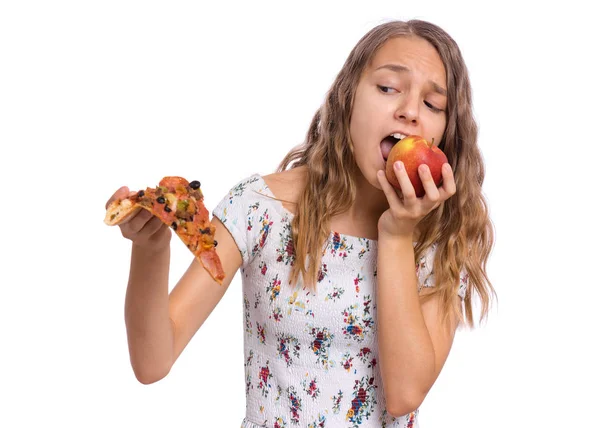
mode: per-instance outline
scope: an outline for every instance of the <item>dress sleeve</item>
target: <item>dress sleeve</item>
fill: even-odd
[[[257,174],[240,181],[233,187],[229,191],[221,201],[217,205],[212,212],[213,216],[219,219],[228,230],[232,236],[239,250],[242,257],[242,267],[251,262],[257,251],[256,245],[257,237],[256,225],[259,204],[258,199],[257,186],[261,182],[261,178]]]
[[[434,244],[425,251],[417,263],[416,269],[417,271],[418,286],[419,290],[424,287],[431,287],[435,286],[435,278],[433,266],[434,266],[434,259],[437,247],[437,244]],[[458,295],[463,299],[465,299],[468,282],[468,274],[464,268],[460,272]]]

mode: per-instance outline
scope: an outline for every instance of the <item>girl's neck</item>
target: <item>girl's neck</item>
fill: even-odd
[[[360,175],[356,181],[356,196],[354,201],[350,208],[345,212],[332,218],[331,223],[331,229],[338,232],[354,236],[358,236],[376,240],[378,236],[378,221],[381,216],[389,207],[387,199],[382,191],[374,187]],[[419,235],[418,227],[415,231],[413,240],[417,242]]]
[[[378,235],[378,221],[381,215],[389,206],[384,194],[379,190],[370,185],[361,175],[356,182],[356,197],[350,208],[346,211],[332,218],[330,228],[337,232],[349,235],[363,237],[370,239],[376,240]]]

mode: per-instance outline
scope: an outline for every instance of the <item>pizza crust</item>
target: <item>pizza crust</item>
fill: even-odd
[[[142,206],[138,204],[134,204],[131,200],[127,199],[121,200],[116,200],[111,203],[107,209],[106,215],[104,220],[105,224],[113,226],[125,223],[127,221],[138,213]]]

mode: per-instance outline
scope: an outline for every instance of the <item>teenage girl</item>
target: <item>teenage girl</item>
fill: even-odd
[[[355,46],[312,121],[304,144],[289,153],[272,176],[251,175],[238,182],[213,211],[218,253],[227,276],[220,287],[195,259],[169,295],[168,280],[171,231],[145,210],[120,227],[124,236],[132,241],[131,269],[126,298],[126,324],[132,367],[140,383],[153,383],[167,375],[177,358],[223,296],[236,272],[241,269],[243,291],[246,410],[244,428],[273,427],[418,427],[418,409],[446,362],[458,324],[473,326],[472,297],[478,295],[483,320],[494,291],[485,272],[493,241],[493,230],[482,192],[484,168],[477,142],[477,127],[473,118],[469,77],[457,43],[442,29],[424,21],[392,22],[372,28]],[[442,169],[443,185],[437,188],[425,164],[418,169],[427,194],[418,199],[402,163],[394,164],[401,191],[393,189],[383,173],[389,149],[400,136],[421,135],[442,149],[449,160]],[[120,188],[110,200],[129,194],[127,188]]]

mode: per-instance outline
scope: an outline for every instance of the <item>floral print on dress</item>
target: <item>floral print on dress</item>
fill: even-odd
[[[317,283],[319,283],[323,281],[327,275],[328,273],[327,264],[322,264],[318,272],[317,281]]]
[[[233,188],[230,192],[229,201],[232,205],[234,199],[237,199],[243,195],[247,188],[247,187],[260,180],[260,177],[255,176],[248,179],[244,180]]]
[[[251,205],[248,210],[247,215],[247,231],[252,231],[252,230],[254,226],[252,219],[252,213],[258,210],[260,206],[260,202],[256,202],[256,203]]]
[[[293,266],[295,258],[295,251],[291,231],[291,224],[288,220],[284,225],[280,236],[279,246],[276,251],[277,251],[278,256],[276,260],[277,262],[281,262],[287,265]]]
[[[364,340],[366,334],[369,333],[374,325],[374,321],[370,314],[370,308],[371,302],[370,295],[366,295],[362,305],[362,315],[361,313],[359,305],[355,303],[348,307],[343,312],[345,326],[342,333],[347,337],[355,340],[361,342]]]
[[[253,256],[257,254],[259,250],[263,248],[265,244],[274,221],[271,221],[269,215],[268,210],[265,210],[263,214],[259,217],[258,221],[261,226],[258,242],[255,244],[252,250],[252,254]]]
[[[354,277],[354,282],[355,290],[356,294],[360,293],[360,284],[363,280],[364,282],[365,277],[360,275],[360,273],[358,273],[356,277],[355,279]]]
[[[331,398],[333,402],[332,409],[334,414],[338,414],[340,411],[341,403],[343,398],[343,394],[342,390],[339,390],[335,395],[331,397]]]
[[[246,396],[248,396],[250,392],[250,389],[253,388],[252,381],[252,377],[250,373],[248,371],[246,374],[246,391],[245,389]]]
[[[394,419],[386,410],[379,370],[376,323],[377,241],[331,232],[322,248],[316,291],[309,290],[301,283],[287,284],[295,258],[291,224],[293,217],[274,196],[260,175],[253,175],[234,186],[212,212],[230,232],[242,255],[241,276],[243,301],[244,373],[239,385],[246,391],[247,405],[243,428],[320,428],[324,427],[357,428],[418,428],[418,411]],[[436,246],[431,246],[415,264],[418,288],[434,285],[433,262]],[[465,293],[468,286],[468,275],[462,271],[458,293]]]
[[[343,259],[347,258],[354,248],[352,244],[349,245],[346,237],[337,232],[333,232],[333,235],[330,243],[327,248],[329,249],[332,255],[340,257]]]
[[[288,299],[288,309],[287,314],[290,315],[294,312],[298,312],[305,315],[310,317],[314,317],[313,309],[307,306],[310,302],[310,292],[305,289],[294,291],[292,295]]]
[[[314,340],[310,343],[310,348],[316,356],[316,361],[323,369],[328,370],[335,363],[329,359],[329,348],[331,347],[334,336],[327,327],[318,328],[318,327],[309,326],[309,334]]]
[[[271,389],[270,379],[274,378],[269,367],[269,362],[267,359],[266,365],[259,368],[258,378],[259,380],[257,387],[258,390],[260,390],[263,397],[267,397]]]
[[[244,295],[244,309],[245,327],[245,332],[250,335],[252,335],[253,334],[252,325],[250,318],[250,304],[248,299],[246,295]]]
[[[279,357],[283,359],[288,367],[292,364],[293,356],[299,357],[300,346],[297,338],[281,333],[277,335],[277,341],[279,346],[278,351]]]
[[[319,414],[317,420],[316,420],[309,424],[307,428],[324,428],[325,426],[326,419],[325,415],[323,415]]]
[[[282,417],[277,417],[273,425],[273,428],[284,428],[288,427],[286,420]]]
[[[359,428],[365,419],[368,419],[371,415],[377,402],[375,396],[375,392],[374,377],[364,377],[356,381],[353,393],[353,398],[351,404],[351,406],[346,415],[348,421],[352,423],[352,428]]]
[[[261,304],[262,300],[263,294],[259,292],[256,292],[255,294],[254,309],[255,309]]]
[[[309,397],[310,397],[314,400],[319,396],[320,392],[320,390],[317,384],[317,380],[318,379],[314,378],[309,381],[306,380],[306,379],[301,382],[303,389]]]
[[[275,276],[268,285],[266,289],[270,302],[273,303],[279,295],[281,288],[281,281],[279,278],[279,274],[276,274]]]
[[[253,361],[254,356],[254,352],[251,348],[249,351],[249,354],[246,360],[245,366],[247,367],[251,366]]]
[[[369,240],[365,238],[358,238],[359,243],[362,247],[359,253],[358,254],[358,258],[359,260],[363,258],[364,256],[370,252],[370,245],[371,247],[370,240]]]
[[[283,312],[280,306],[273,308],[272,318],[274,321],[279,322],[283,319]]]
[[[342,360],[342,366],[348,373],[352,369],[354,357],[351,356],[350,352],[347,352],[343,355]]]
[[[363,348],[362,347],[357,355],[361,362],[366,363],[369,358],[370,355],[372,354],[370,348],[366,347]]]
[[[264,324],[261,325],[257,320],[256,324],[257,330],[257,337],[260,343],[264,345],[266,344],[266,339],[265,328]]]
[[[268,269],[266,263],[263,261],[261,261],[259,265],[260,271],[260,272],[263,276],[266,275]]]
[[[290,406],[291,420],[292,424],[299,424],[300,416],[300,412],[302,409],[302,400],[299,396],[294,386],[290,386],[287,390],[288,397],[290,402]]]
[[[333,291],[326,295],[325,301],[330,300],[335,301],[341,298],[345,291],[345,289],[343,288],[338,287],[334,287]]]
[[[249,395],[250,391],[254,386],[252,384],[252,376],[251,372],[253,359],[254,358],[254,354],[253,350],[249,350],[249,356],[248,356],[244,365],[245,366],[246,378],[246,387],[245,391],[247,396]]]

